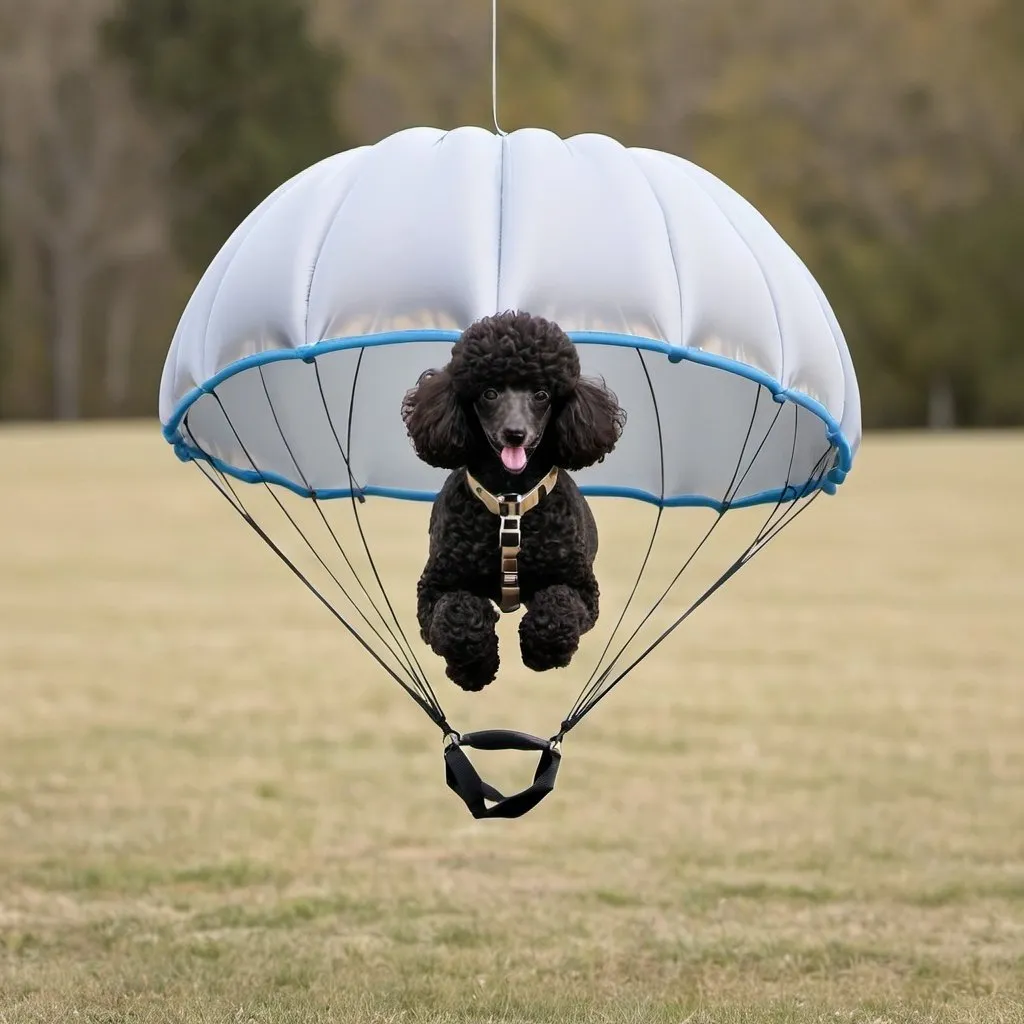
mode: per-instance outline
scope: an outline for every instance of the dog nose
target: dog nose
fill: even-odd
[[[522,446],[526,438],[526,431],[521,429],[512,428],[508,428],[502,431],[502,438],[506,445],[510,447],[517,447]]]

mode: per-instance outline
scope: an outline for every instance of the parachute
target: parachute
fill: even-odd
[[[446,131],[420,126],[323,160],[281,185],[242,222],[207,268],[183,312],[168,353],[160,387],[162,432],[182,460],[194,462],[255,531],[315,593],[388,676],[401,685],[443,733],[447,781],[476,817],[516,817],[536,805],[553,788],[565,735],[683,621],[821,493],[833,493],[849,472],[861,438],[859,391],[849,351],[832,309],[810,271],[756,209],[715,176],[683,158],[589,133],[565,139],[539,128],[497,134],[475,126]],[[626,605],[635,600],[665,509],[696,506],[712,510],[712,532],[733,509],[763,506],[766,515],[751,539],[691,604],[673,605],[672,589],[691,567],[707,536],[675,560],[673,580],[653,604],[673,615],[636,657],[623,658],[626,647],[655,622],[650,608],[623,644],[624,608],[581,694],[550,739],[502,729],[461,734],[448,722],[429,677],[437,660],[396,612],[365,529],[386,499],[431,502],[448,474],[417,459],[401,418],[402,398],[424,370],[446,364],[452,344],[472,322],[506,310],[523,310],[556,322],[576,344],[583,374],[605,378],[628,413],[627,430],[605,461],[572,475],[585,496],[647,504],[656,520]],[[539,750],[541,757],[532,785],[508,798],[481,779],[464,751],[471,748]],[[257,489],[330,585],[321,588],[248,506]],[[314,516],[321,540],[299,523],[298,506]],[[345,506],[349,524],[343,531],[333,520]],[[403,541],[426,549],[426,533]]]

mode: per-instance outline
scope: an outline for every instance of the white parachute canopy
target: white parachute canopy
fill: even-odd
[[[629,416],[618,447],[604,462],[575,475],[585,493],[632,496],[660,504],[738,505],[777,500],[842,482],[861,437],[859,390],[845,340],[826,298],[804,264],[755,209],[716,177],[684,159],[591,134],[565,139],[535,128],[500,136],[476,126],[446,132],[423,126],[324,160],[295,176],[267,198],[234,232],[201,279],[175,332],[160,386],[160,414],[166,436],[183,458],[202,458],[240,479],[272,481],[320,498],[359,493],[431,499],[447,474],[417,460],[400,415],[403,396],[424,369],[445,365],[455,338],[478,318],[514,308],[556,321],[577,344],[584,373],[605,378]]]

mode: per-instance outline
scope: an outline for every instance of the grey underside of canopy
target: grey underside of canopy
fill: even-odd
[[[437,492],[447,472],[424,465],[415,455],[399,417],[403,394],[422,369],[443,364],[451,344],[430,342],[341,350],[319,356],[315,364],[298,359],[253,366],[223,381],[214,395],[203,395],[189,410],[184,437],[223,465],[286,483],[301,491],[389,493],[399,497],[425,497]],[[584,370],[615,382],[619,400],[628,413],[627,427],[615,450],[602,463],[573,475],[591,493],[620,494],[674,502],[705,499],[743,501],[788,485],[797,489],[833,467],[826,427],[818,416],[792,402],[776,402],[767,388],[735,373],[689,361],[672,365],[662,353],[622,346],[583,344],[578,345]]]

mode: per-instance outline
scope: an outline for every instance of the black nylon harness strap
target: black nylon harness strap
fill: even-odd
[[[561,758],[560,744],[557,738],[548,740],[512,730],[486,730],[459,736],[451,733],[445,752],[446,784],[464,801],[474,818],[517,818],[531,810],[553,790]],[[490,750],[539,750],[541,754],[532,784],[523,790],[507,797],[482,779],[462,747]]]

